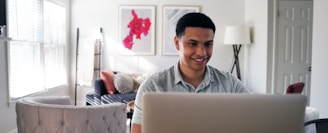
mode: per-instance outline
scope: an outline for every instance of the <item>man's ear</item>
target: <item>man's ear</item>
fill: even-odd
[[[180,50],[179,45],[179,39],[176,35],[174,38],[175,47],[177,51],[178,50],[179,51]]]

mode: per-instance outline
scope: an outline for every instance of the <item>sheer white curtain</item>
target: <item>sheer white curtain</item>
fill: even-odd
[[[65,13],[65,8],[54,3],[49,2],[45,2],[45,9],[46,9],[44,13],[45,23],[44,28],[45,34],[44,32],[45,38],[44,36],[45,41],[44,48],[44,57],[45,79],[45,86],[46,88],[50,88],[66,83],[67,79],[66,72],[67,74],[66,68],[65,51],[66,51],[65,47],[66,43],[66,25],[65,21],[66,21],[65,17],[66,11]]]
[[[8,69],[9,67],[9,94],[11,99],[17,98],[34,93],[46,90],[46,89],[61,85],[66,84],[67,80],[66,71],[65,51],[66,45],[65,18],[66,12],[63,6],[44,0],[7,0],[8,6],[8,34],[12,39],[9,44],[8,52],[9,58]]]

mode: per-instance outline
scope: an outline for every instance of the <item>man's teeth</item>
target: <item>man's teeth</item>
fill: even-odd
[[[206,59],[194,59],[197,61],[204,61]]]

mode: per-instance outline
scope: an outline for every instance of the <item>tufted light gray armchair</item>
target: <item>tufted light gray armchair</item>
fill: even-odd
[[[122,103],[115,103],[103,105],[93,106],[75,106],[70,104],[70,98],[67,96],[50,96],[46,97],[36,97],[24,98],[16,102],[17,125],[18,133],[126,133],[126,105]]]

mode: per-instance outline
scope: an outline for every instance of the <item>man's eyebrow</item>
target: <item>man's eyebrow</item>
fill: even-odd
[[[190,42],[200,42],[198,40],[192,39],[190,39],[186,41]],[[215,41],[211,40],[209,40],[204,43],[213,43]]]
[[[199,42],[197,40],[193,39],[189,39],[187,41]]]
[[[204,43],[205,44],[211,44],[215,41],[211,40],[209,40]]]
[[[208,40],[210,41],[206,41],[206,43],[213,43],[215,41],[212,40]]]

